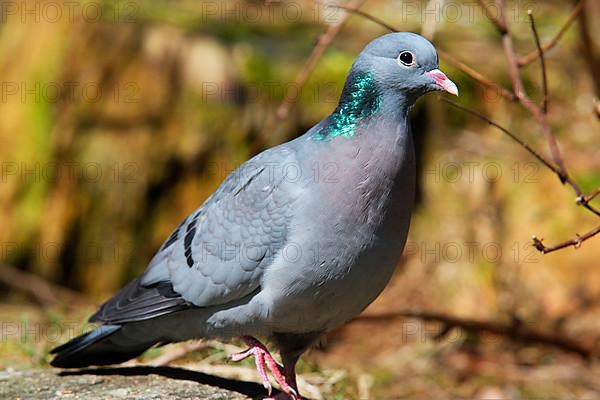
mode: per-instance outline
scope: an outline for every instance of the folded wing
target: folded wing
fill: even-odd
[[[293,159],[293,153],[284,146],[279,146],[262,153],[245,163],[226,178],[219,188],[195,211],[181,222],[157,252],[143,275],[130,283],[100,308],[90,321],[116,324],[153,318],[192,307],[207,307],[225,304],[239,299],[259,290],[263,273],[286,243],[288,225],[297,195],[285,178],[282,168]]]

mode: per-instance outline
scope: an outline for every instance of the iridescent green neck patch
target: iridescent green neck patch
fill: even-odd
[[[317,140],[324,140],[331,139],[337,136],[352,137],[355,133],[355,128],[360,119],[370,116],[379,110],[381,103],[381,99],[377,91],[373,76],[370,72],[356,74],[349,88],[345,88],[339,105],[329,119],[327,124],[314,134],[313,138]]]

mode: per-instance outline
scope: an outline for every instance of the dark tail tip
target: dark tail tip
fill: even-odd
[[[55,355],[54,359],[50,362],[51,366],[62,368],[78,368],[93,365],[106,365],[119,363],[125,361],[138,355],[137,351],[133,356],[131,352],[114,352],[106,343],[110,337],[122,328],[118,325],[104,325],[96,329],[83,335],[79,336],[63,345],[52,349],[50,353]]]

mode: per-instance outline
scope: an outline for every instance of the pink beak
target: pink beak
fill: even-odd
[[[438,69],[434,69],[425,73],[426,75],[430,77],[434,80],[441,90],[445,91],[453,95],[458,96],[458,89],[455,83],[450,80],[442,71]]]

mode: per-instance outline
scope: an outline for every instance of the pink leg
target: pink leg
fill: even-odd
[[[267,367],[278,384],[279,384],[286,399],[299,400],[294,371],[292,370],[293,378],[290,373],[286,368],[284,377],[283,367],[280,366],[269,352],[265,346],[253,337],[246,336],[241,338],[249,348],[242,352],[231,355],[230,358],[234,361],[240,361],[254,355],[256,364],[257,370],[263,382],[263,386],[267,389],[270,397],[272,389],[267,372]],[[283,398],[279,395],[271,399],[279,399]]]

